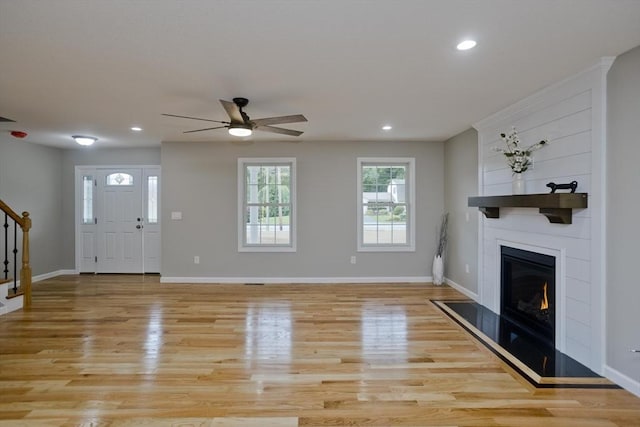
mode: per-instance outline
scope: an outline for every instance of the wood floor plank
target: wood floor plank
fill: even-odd
[[[113,275],[69,275],[34,283],[32,311],[10,313],[0,318],[0,426],[129,426],[284,427],[317,425],[436,426],[640,426],[640,399],[621,389],[536,389],[432,304],[431,299],[455,300],[467,298],[449,287],[426,284],[304,284],[249,286],[233,284],[160,284],[157,276]]]

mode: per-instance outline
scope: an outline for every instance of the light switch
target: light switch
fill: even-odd
[[[171,219],[174,220],[181,220],[182,218],[182,212],[180,211],[175,211],[171,212]]]

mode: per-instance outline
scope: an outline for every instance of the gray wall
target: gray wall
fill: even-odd
[[[444,154],[445,159],[444,178],[444,194],[445,210],[449,212],[448,245],[445,261],[445,277],[475,294],[478,292],[477,282],[478,230],[478,209],[467,207],[467,197],[478,194],[478,135],[476,129],[470,129],[445,141]]]
[[[430,276],[431,261],[435,248],[435,234],[444,206],[443,183],[443,143],[409,142],[378,143],[366,142],[257,142],[245,145],[226,143],[162,143],[162,240],[162,276],[167,277],[346,277],[400,277]],[[356,253],[356,157],[377,157],[381,156],[416,157],[417,187],[417,216],[416,253]],[[237,246],[237,162],[238,157],[295,157],[297,161],[298,236],[296,253],[238,253]],[[182,211],[182,221],[170,221],[171,211]],[[200,256],[200,265],[193,264],[194,255]],[[357,263],[352,265],[349,258],[357,255]]]
[[[95,147],[84,147],[81,149],[63,150],[62,159],[62,184],[65,189],[62,195],[62,221],[60,226],[62,231],[62,239],[60,243],[60,249],[63,257],[61,260],[63,269],[75,269],[75,245],[74,208],[75,204],[74,195],[74,184],[75,166],[88,165],[160,165],[160,148],[134,148],[112,149],[102,149]]]
[[[62,156],[60,150],[32,143],[27,140],[14,140],[6,131],[0,135],[0,198],[19,214],[28,210],[32,219],[32,228],[30,232],[30,260],[33,275],[48,273],[61,269],[62,254],[60,248],[60,243],[62,235],[60,227],[63,188],[62,183]],[[18,271],[20,267],[20,254],[18,260]],[[3,232],[0,241],[5,237]],[[10,244],[10,251],[14,245]],[[22,243],[18,243],[20,249]],[[4,251],[1,258],[4,259]]]
[[[640,46],[616,58],[607,76],[608,92],[607,202],[607,299],[606,303],[607,327],[607,365],[636,381],[640,381],[640,354],[629,353],[631,348],[640,349],[640,339],[638,309],[640,298],[640,284],[638,280],[638,245],[640,241],[640,227],[638,219],[640,208],[640,169],[637,162],[640,157]]]

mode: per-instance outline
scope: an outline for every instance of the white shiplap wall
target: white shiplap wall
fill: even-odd
[[[524,147],[546,138],[551,143],[534,153],[534,166],[524,174],[527,193],[548,193],[547,182],[565,183],[575,180],[579,183],[577,192],[589,193],[589,205],[588,209],[574,210],[572,225],[552,224],[534,208],[501,208],[499,219],[480,218],[479,234],[479,301],[498,314],[500,309],[499,245],[506,244],[552,254],[557,258],[556,263],[559,274],[556,281],[557,320],[556,347],[600,374],[603,370],[604,348],[604,193],[604,152],[606,133],[606,74],[614,58],[605,58],[592,67],[572,77],[557,83],[497,113],[474,125],[479,135],[479,195],[511,194],[511,171],[506,165],[503,155],[491,149],[502,144],[499,134],[509,132],[512,126],[516,127]]]

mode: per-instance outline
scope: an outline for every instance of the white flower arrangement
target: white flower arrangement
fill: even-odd
[[[531,153],[538,150],[547,144],[548,144],[548,140],[544,139],[525,148],[521,148],[516,128],[512,127],[510,134],[501,133],[500,135],[505,144],[505,148],[494,147],[493,150],[502,153],[506,157],[507,163],[513,172],[514,174],[524,172],[532,165]]]

